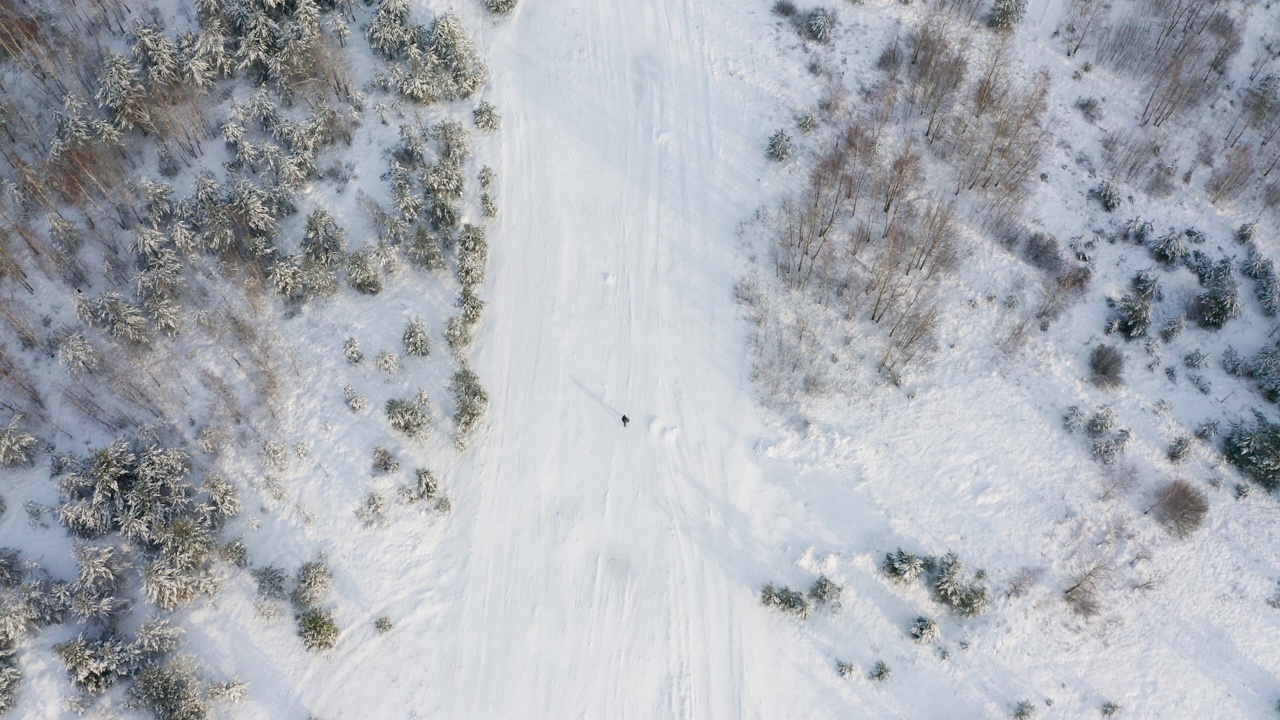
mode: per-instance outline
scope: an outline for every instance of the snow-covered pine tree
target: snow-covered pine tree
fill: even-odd
[[[1118,208],[1122,201],[1120,192],[1113,179],[1104,179],[1093,191],[1093,195],[1099,200],[1103,207],[1108,212],[1112,212]]]
[[[431,420],[428,408],[418,399],[404,399],[394,398],[387,401],[385,407],[385,413],[388,423],[393,430],[413,440],[419,440],[424,439],[429,430]]]
[[[828,43],[833,39],[835,27],[835,15],[829,8],[819,7],[809,12],[804,19],[804,29],[809,38],[820,43]]]
[[[473,121],[477,129],[486,132],[493,132],[499,130],[501,119],[493,105],[487,102],[481,102],[473,112]]]
[[[358,364],[363,358],[363,354],[360,349],[358,341],[355,337],[348,337],[344,342],[343,351],[344,357],[350,364]]]
[[[35,436],[23,430],[21,426],[23,418],[21,414],[15,414],[10,420],[8,424],[0,428],[0,466],[9,467],[25,466],[33,464],[40,443]]]
[[[430,341],[425,325],[421,320],[415,318],[408,323],[402,337],[405,351],[409,356],[426,357],[430,354]]]
[[[1153,256],[1160,262],[1168,266],[1174,266],[1185,262],[1189,253],[1187,246],[1183,239],[1183,235],[1175,231],[1171,231],[1155,241],[1151,248]]]
[[[456,402],[454,417],[455,431],[455,444],[463,448],[481,420],[489,399],[487,394],[480,385],[478,376],[470,369],[464,361],[451,380],[450,387]]]
[[[778,129],[774,134],[770,136],[766,150],[768,156],[775,161],[779,162],[783,162],[787,160],[791,157],[793,151],[791,137],[782,129]]]
[[[153,129],[147,99],[147,93],[137,76],[136,68],[123,56],[117,53],[109,56],[99,78],[99,89],[95,96],[95,100],[99,106],[108,112],[118,128],[124,132],[137,127],[146,130]]]
[[[1231,319],[1239,315],[1241,309],[1238,294],[1238,286],[1233,273],[1232,262],[1225,258],[1213,264],[1207,280],[1205,291],[1196,298],[1193,309],[1194,315],[1203,327],[1210,329],[1218,329]]]
[[[466,224],[459,236],[457,274],[459,281],[464,287],[476,287],[483,283],[485,276],[485,266],[487,262],[488,248],[483,227]]]
[[[1020,22],[1026,12],[1026,0],[996,0],[988,19],[989,28],[999,31],[1010,31]]]
[[[397,60],[415,38],[417,28],[409,23],[409,7],[408,0],[382,0],[369,25],[366,35],[372,50],[386,60]]]
[[[494,14],[503,15],[508,14],[513,11],[517,4],[517,0],[483,0],[488,10]]]
[[[381,271],[370,252],[366,251],[360,251],[347,256],[346,266],[348,283],[354,289],[361,293],[369,295],[376,295],[383,290]]]
[[[336,222],[330,213],[322,208],[318,208],[306,217],[302,246],[305,256],[327,266],[335,266],[345,253],[346,233]]]

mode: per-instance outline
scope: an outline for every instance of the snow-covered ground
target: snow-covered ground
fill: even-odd
[[[239,574],[213,603],[186,616],[187,644],[216,675],[249,680],[249,698],[220,712],[228,718],[666,718],[1006,717],[1019,699],[1032,701],[1042,717],[1095,717],[1104,700],[1120,703],[1124,717],[1266,717],[1280,690],[1280,615],[1266,605],[1280,572],[1270,496],[1231,500],[1230,484],[1214,494],[1206,527],[1190,541],[1175,542],[1143,515],[1155,472],[1141,471],[1139,490],[1099,502],[1109,476],[1060,425],[1065,405],[1112,402],[1139,442],[1130,455],[1153,467],[1172,429],[1216,412],[1209,399],[1157,415],[1158,374],[1112,396],[1084,382],[1085,339],[1100,332],[1106,308],[1091,302],[1009,359],[993,347],[1013,322],[990,302],[956,310],[944,326],[939,357],[902,387],[868,382],[856,396],[820,404],[803,427],[764,408],[750,376],[747,321],[732,292],[755,250],[737,229],[795,179],[763,155],[763,140],[821,94],[792,31],[763,2],[732,0],[525,0],[511,17],[495,21],[469,3],[458,3],[492,69],[485,96],[504,116],[501,133],[476,142],[477,159],[498,169],[501,216],[491,225],[486,314],[471,362],[491,396],[485,427],[461,455],[439,442],[402,453],[441,476],[454,508],[446,518],[396,507],[388,528],[361,529],[352,512],[370,484],[317,469],[365,462],[373,435],[345,435],[325,419],[346,417],[338,392],[351,373],[336,350],[347,333],[371,337],[365,353],[394,346],[417,301],[440,306],[445,297],[406,278],[377,299],[343,297],[334,313],[279,320],[290,347],[317,364],[315,391],[286,401],[294,436],[313,438],[311,473],[298,473],[288,491],[300,505],[275,509],[245,534],[254,561],[295,564],[322,550],[334,566],[339,645],[323,656],[303,652],[289,622],[256,618],[251,579]],[[935,555],[952,549],[992,585],[992,609],[977,619],[951,619],[921,586],[895,586],[876,567],[884,552],[900,547]],[[804,589],[821,572],[845,585],[843,609],[799,620],[760,605],[760,587],[771,580]],[[840,7],[852,65],[871,65],[902,5]],[[1061,601],[1071,573],[1104,555],[1118,565],[1102,614],[1081,620]],[[64,672],[46,653],[28,665],[23,709],[33,717],[58,717]],[[1016,261],[993,244],[978,247],[967,275],[989,277],[1000,296],[1020,289]],[[1048,44],[1063,4],[1032,2],[1024,42]],[[943,638],[932,646],[911,642],[907,626],[920,613],[939,618]],[[1080,178],[1038,193],[1039,204],[1082,202]],[[893,670],[882,684],[865,677],[878,659]],[[1027,593],[1010,595],[1010,582],[1026,568]],[[414,378],[439,396],[447,377]],[[837,658],[857,666],[851,679],[836,673]],[[396,625],[383,636],[372,625],[381,615]],[[1099,280],[1121,288],[1126,276],[1119,270]],[[1120,248],[1101,249],[1105,261],[1119,264]],[[24,521],[11,512],[4,527],[20,532]],[[1209,473],[1202,457],[1184,472]]]

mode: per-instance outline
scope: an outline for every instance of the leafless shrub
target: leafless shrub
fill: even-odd
[[[1101,611],[1101,597],[1111,576],[1112,569],[1106,558],[1099,558],[1081,569],[1072,575],[1073,584],[1064,591],[1064,598],[1074,611],[1083,616],[1090,617]]]
[[[1093,373],[1092,381],[1101,388],[1115,388],[1123,384],[1122,372],[1124,367],[1124,354],[1115,347],[1108,345],[1099,345],[1092,352],[1090,358],[1090,366]]]
[[[1252,147],[1248,145],[1242,145],[1233,150],[1228,156],[1226,162],[1211,174],[1205,186],[1213,203],[1217,204],[1226,199],[1235,199],[1252,179],[1254,170],[1254,159]]]
[[[1130,491],[1137,483],[1137,468],[1129,464],[1125,464],[1111,467],[1108,471],[1105,484],[1099,500],[1106,501]]]
[[[1090,124],[1096,124],[1101,118],[1101,102],[1095,97],[1077,99],[1075,106],[1080,112],[1083,118]]]
[[[1158,493],[1156,502],[1143,514],[1155,511],[1157,521],[1168,531],[1175,536],[1181,538],[1189,537],[1201,526],[1208,511],[1208,499],[1205,493],[1184,480],[1174,480],[1165,484]]]
[[[1038,583],[1043,574],[1043,568],[1027,566],[1019,569],[1011,580],[1005,596],[1012,598],[1017,598],[1025,596],[1037,582]]]

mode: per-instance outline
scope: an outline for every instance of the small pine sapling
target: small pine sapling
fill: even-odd
[[[309,609],[298,614],[296,618],[298,636],[307,650],[313,652],[322,652],[333,648],[337,643],[339,631],[331,611],[319,609]]]
[[[379,474],[393,473],[399,471],[399,464],[394,455],[388,450],[381,446],[376,446],[373,451],[373,458],[372,462],[373,472]]]
[[[389,350],[384,350],[376,357],[375,364],[380,371],[390,376],[398,373],[401,368],[398,354]]]
[[[810,600],[816,608],[821,608],[829,605],[834,608],[839,608],[843,591],[843,587],[831,580],[826,575],[820,575],[811,586],[808,594]]]
[[[350,364],[358,364],[363,358],[363,354],[360,349],[358,341],[355,337],[349,337],[344,343],[343,349],[344,357]]]
[[[777,162],[784,162],[792,156],[793,150],[791,137],[783,129],[779,129],[774,134],[770,136],[766,150],[767,156]]]
[[[39,447],[39,442],[35,436],[21,429],[23,416],[19,414],[15,414],[6,426],[0,426],[0,465],[7,467],[29,466],[33,464]]]
[[[785,586],[776,586],[769,582],[761,590],[761,601],[763,605],[776,608],[780,610],[797,616],[803,619],[809,616],[812,609],[810,604],[804,595]]]
[[[857,670],[856,666],[852,664],[839,659],[836,659],[836,669],[841,678],[848,678],[852,677],[856,674]]]
[[[1112,212],[1119,208],[1122,201],[1120,192],[1113,179],[1106,179],[1093,189],[1092,194],[1101,204],[1104,210],[1108,212]],[[1001,0],[1007,3],[1008,0]],[[1025,7],[1025,0],[1022,1]]]
[[[912,623],[910,629],[910,635],[916,642],[923,643],[931,642],[937,639],[940,634],[939,627],[935,621],[925,616],[918,616]]]
[[[1036,714],[1037,707],[1028,700],[1022,700],[1015,705],[1012,711],[1012,717],[1016,720],[1031,720]]]
[[[1192,438],[1188,435],[1180,435],[1173,440],[1167,451],[1167,456],[1170,461],[1174,463],[1180,463],[1188,457],[1189,457],[1193,449],[1193,445]]]
[[[410,356],[423,357],[429,356],[430,350],[430,343],[428,334],[424,323],[418,319],[413,319],[407,325],[402,337],[406,354]]]
[[[346,403],[350,410],[355,413],[363,413],[368,407],[368,402],[366,398],[358,393],[354,387],[348,384],[344,388],[344,392]]]
[[[473,112],[473,121],[477,129],[486,132],[494,132],[500,129],[501,119],[493,105],[487,102],[481,102]]]
[[[903,583],[915,581],[923,572],[925,567],[924,561],[913,553],[907,552],[899,548],[895,552],[887,553],[880,566],[882,571],[891,578]]]
[[[891,668],[882,660],[877,660],[869,674],[870,679],[877,682],[883,682],[889,679],[891,675]]]

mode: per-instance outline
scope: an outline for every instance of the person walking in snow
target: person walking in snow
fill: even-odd
[[[629,422],[629,418],[628,416],[624,414],[621,419],[624,428],[628,426]]]

